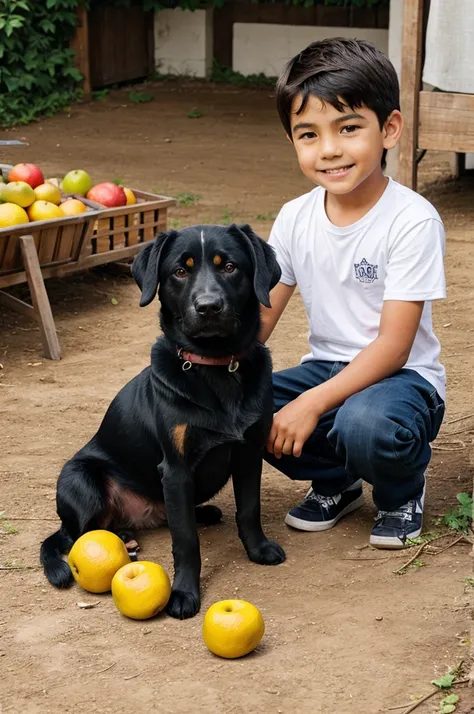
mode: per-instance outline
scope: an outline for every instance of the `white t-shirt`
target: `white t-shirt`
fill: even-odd
[[[415,370],[434,386],[441,397],[445,398],[445,370],[439,361],[440,345],[433,332],[431,301],[447,297],[443,262],[445,239],[443,224],[435,208],[423,197],[390,178],[385,191],[373,208],[357,222],[345,227],[337,227],[329,221],[325,208],[325,190],[320,187],[285,204],[275,220],[269,241],[274,248],[282,271],[281,282],[289,286],[298,285],[308,315],[310,352],[301,361],[320,360],[349,362],[378,336],[384,300],[425,301],[421,320],[406,367]]]

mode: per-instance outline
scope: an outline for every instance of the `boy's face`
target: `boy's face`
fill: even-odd
[[[329,193],[341,195],[348,194],[357,188],[376,172],[382,177],[381,162],[383,150],[395,147],[400,134],[402,120],[399,111],[393,111],[382,130],[375,112],[364,106],[355,110],[345,106],[341,113],[329,103],[311,95],[308,99],[305,109],[297,115],[296,111],[301,107],[301,96],[296,96],[293,102],[291,116],[292,138],[301,170],[312,182],[325,188]]]

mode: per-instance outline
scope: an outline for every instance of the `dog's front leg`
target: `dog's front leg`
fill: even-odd
[[[183,464],[173,463],[165,471],[162,481],[167,518],[171,534],[174,563],[174,579],[171,595],[166,610],[171,616],[180,619],[193,617],[200,610],[200,577],[201,563],[199,541],[196,522],[194,499],[194,476]]]
[[[236,505],[236,518],[239,535],[247,552],[249,559],[260,564],[272,565],[282,563],[285,559],[285,551],[275,542],[267,539],[261,526],[260,503],[260,494],[262,463],[262,456],[259,448],[251,444],[237,444],[232,451],[232,476]]]

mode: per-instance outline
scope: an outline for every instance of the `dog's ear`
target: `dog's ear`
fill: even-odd
[[[161,260],[164,246],[176,235],[176,231],[173,230],[159,233],[153,242],[142,249],[134,259],[131,270],[132,275],[142,292],[142,294],[139,304],[141,308],[151,303],[157,292],[159,281],[159,273]]]
[[[229,228],[238,233],[245,242],[247,246],[251,257],[254,270],[254,290],[259,302],[267,308],[271,308],[269,293],[279,281],[281,276],[281,270],[276,258],[273,248],[257,235],[248,224],[241,225],[233,224]]]

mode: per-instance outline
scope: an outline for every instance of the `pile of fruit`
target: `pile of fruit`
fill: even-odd
[[[75,580],[83,589],[93,593],[112,592],[114,604],[123,615],[136,620],[144,620],[155,616],[165,608],[171,595],[170,579],[165,569],[159,564],[148,561],[132,562],[123,541],[114,533],[104,530],[96,530],[85,533],[74,544],[69,553],[68,562]],[[213,604],[205,614],[202,631],[204,641],[209,650],[216,655],[231,659],[241,657],[253,651],[261,641],[265,628],[261,612],[251,603],[241,600],[225,600]]]
[[[67,173],[61,181],[57,178],[45,179],[43,172],[34,164],[22,163],[15,166],[9,171],[7,179],[0,177],[0,229],[37,221],[42,221],[80,214],[87,210],[87,205],[79,196],[102,207],[116,207],[135,204],[136,198],[131,189],[122,187],[112,182],[105,182],[94,185],[88,173],[83,170],[74,170]]]

